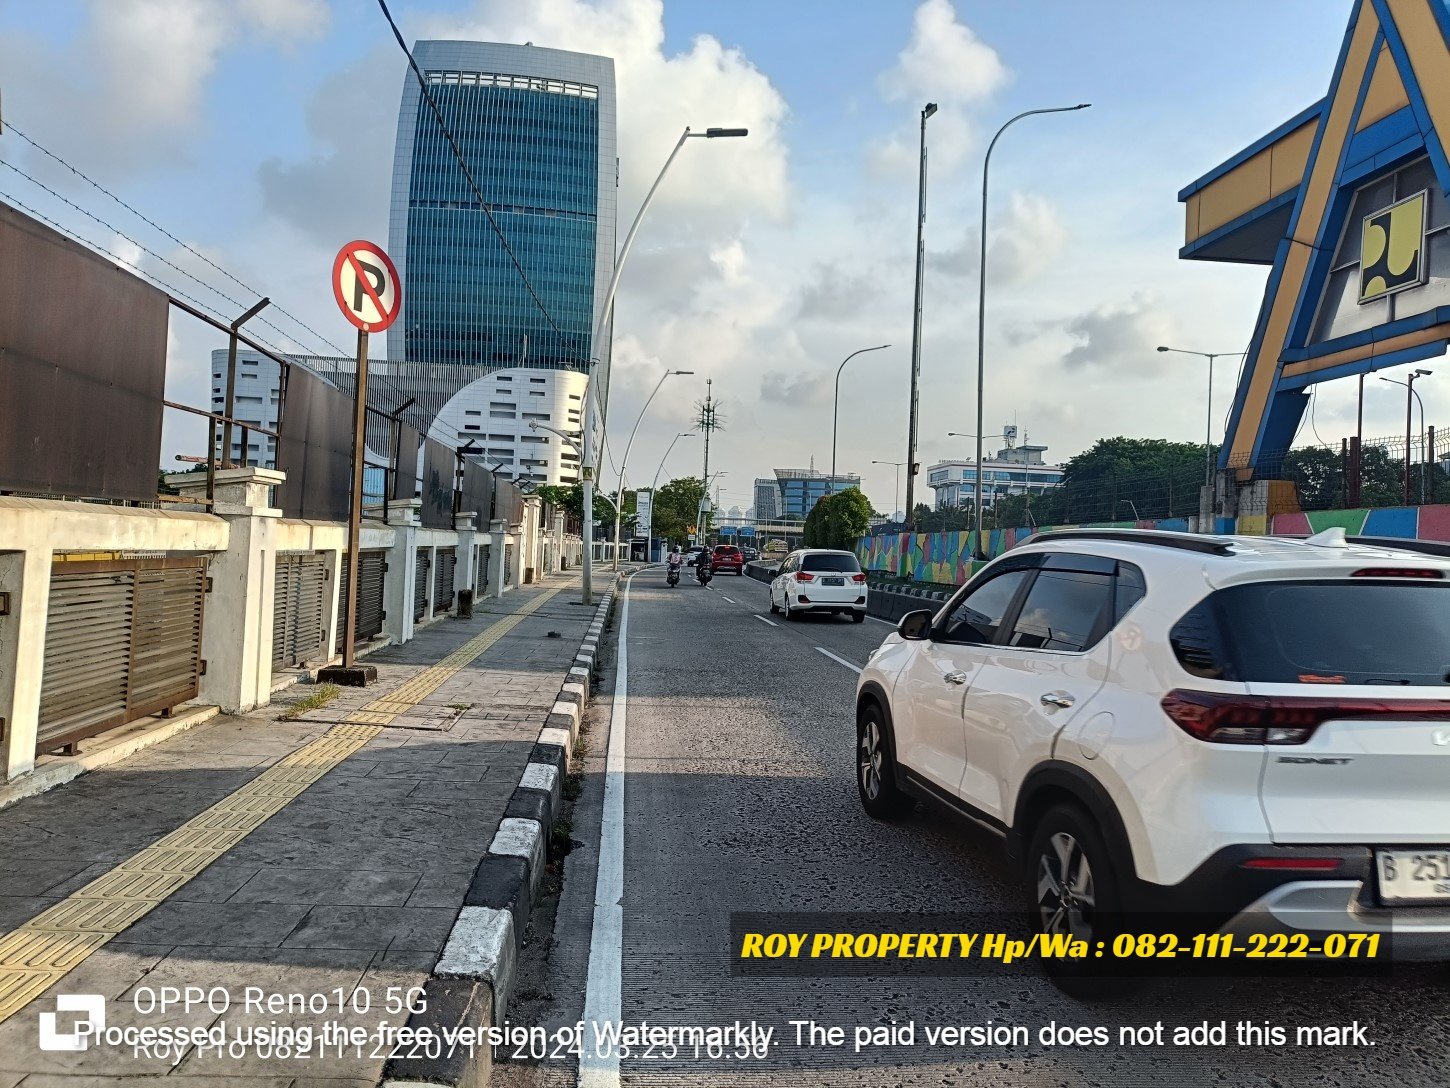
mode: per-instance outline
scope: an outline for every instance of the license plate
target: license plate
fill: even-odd
[[[1381,901],[1387,903],[1426,902],[1450,902],[1450,847],[1417,849],[1377,850],[1375,854]]]
[[[844,586],[844,579],[840,577],[827,577],[822,579],[823,585],[830,586]]]

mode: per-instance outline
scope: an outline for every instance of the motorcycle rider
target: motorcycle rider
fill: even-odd
[[[695,565],[697,579],[703,582],[713,575],[712,564],[712,550],[707,546],[700,552]]]
[[[667,560],[667,572],[669,576],[678,581],[684,563],[684,558],[681,552],[679,545],[674,545]]]

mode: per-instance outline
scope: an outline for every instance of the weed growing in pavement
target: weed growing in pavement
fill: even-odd
[[[461,712],[471,709],[472,705],[471,703],[455,703],[453,704],[448,704],[450,708]]]
[[[570,851],[573,845],[573,841],[571,837],[572,829],[572,821],[567,818],[562,818],[554,822],[551,829],[548,850],[548,861],[557,866]]]
[[[295,703],[281,716],[281,720],[292,720],[312,710],[321,708],[337,698],[341,693],[341,688],[328,682],[318,686],[316,691]]]

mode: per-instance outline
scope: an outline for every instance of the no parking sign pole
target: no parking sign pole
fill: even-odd
[[[401,306],[402,287],[395,267],[380,245],[357,239],[342,247],[334,262],[332,280],[335,298],[346,319],[358,329],[352,471],[348,532],[347,587],[342,667],[324,669],[318,675],[319,682],[330,681],[352,686],[364,686],[377,677],[375,667],[355,665],[356,612],[364,475],[368,342],[369,333],[384,331],[396,320]]]

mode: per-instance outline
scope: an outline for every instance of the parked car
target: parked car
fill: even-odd
[[[804,549],[788,554],[770,585],[770,608],[772,613],[783,613],[787,620],[795,619],[806,613],[848,614],[857,624],[865,621],[867,610],[867,594],[866,575],[862,572],[856,556],[852,552],[820,549]]]
[[[727,544],[717,544],[713,550],[712,566],[717,574],[732,573],[738,576],[743,576],[744,558],[741,550],[737,545]]]
[[[1450,546],[1346,537],[1337,529],[1303,540],[1104,530],[1044,532],[988,565],[937,612],[910,612],[867,662],[857,690],[857,777],[861,804],[878,819],[900,814],[918,799],[936,802],[1001,837],[1019,866],[1042,930],[1096,943],[1127,931],[1121,911],[1194,911],[1197,930],[1305,934],[1316,949],[1328,933],[1392,935],[1395,958],[1450,960],[1450,648]],[[1092,987],[1065,960],[1051,968],[1066,989]]]

